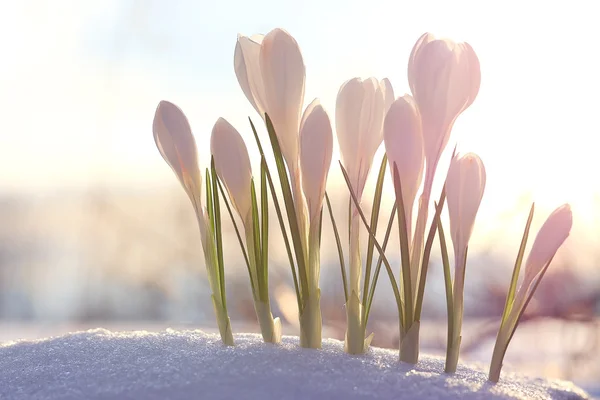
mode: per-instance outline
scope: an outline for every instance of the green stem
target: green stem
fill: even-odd
[[[415,364],[418,362],[419,354],[419,343],[420,321],[414,321],[408,328],[405,332],[400,326],[400,361],[411,364]]]
[[[308,293],[303,293],[303,306],[300,312],[299,318],[300,326],[300,342],[302,347],[313,348],[321,348],[322,332],[322,320],[320,304],[320,291],[319,287],[320,271],[320,218],[316,217],[310,222],[309,243],[309,252],[307,273]]]
[[[364,309],[359,299],[358,294],[354,291],[352,291],[347,305],[347,326],[345,346],[345,351],[350,354],[363,354],[366,349],[365,343],[366,331],[366,327],[363,323],[362,312],[363,314]]]
[[[305,348],[312,348],[316,349],[321,348],[321,343],[322,339],[321,335],[322,329],[322,319],[320,305],[320,289],[316,288],[316,290],[312,291],[309,295],[303,298],[303,307],[299,316],[300,328],[300,345]]]
[[[411,251],[411,284],[412,292],[416,297],[418,283],[421,278],[421,273],[420,269],[423,253],[424,239],[426,224],[428,216],[428,210],[432,183],[426,180],[423,192],[419,199],[418,213],[416,222]],[[407,226],[407,231],[411,230],[412,226]]]
[[[501,370],[507,347],[506,341],[504,339],[503,335],[499,335],[497,339],[495,344],[491,361],[490,365],[489,376],[489,381],[496,383],[499,381]],[[502,326],[500,329],[502,330]]]
[[[228,315],[226,307],[222,304],[219,301],[214,295],[211,296],[215,313],[217,319],[217,323],[221,338],[223,343],[228,346],[234,346],[234,342],[232,332],[231,324]]]
[[[461,336],[464,308],[464,287],[466,266],[467,248],[460,252],[455,256],[455,277],[452,292],[453,305],[454,309],[451,316],[449,316],[447,354],[445,368],[445,373],[452,373],[456,372],[459,359],[461,340]]]
[[[281,323],[279,318],[274,319],[271,311],[270,302],[255,301],[254,305],[264,342],[267,343],[271,343],[276,344],[281,342]]]
[[[347,314],[347,324],[345,349],[350,354],[360,354],[364,353],[365,349],[364,345],[366,333],[366,328],[362,321],[363,306],[360,301],[360,281],[362,273],[362,267],[360,251],[360,238],[359,234],[360,222],[357,208],[353,204],[351,208],[350,243],[350,296],[349,300],[346,304]]]

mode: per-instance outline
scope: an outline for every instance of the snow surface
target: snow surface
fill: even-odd
[[[503,370],[500,384],[494,385],[487,381],[487,372],[483,365],[460,365],[455,375],[443,374],[444,359],[422,355],[417,366],[399,363],[397,351],[373,348],[364,356],[349,356],[343,352],[343,342],[331,339],[324,340],[322,350],[301,349],[298,345],[298,337],[284,337],[282,345],[264,345],[260,334],[235,334],[236,347],[224,347],[216,334],[199,331],[179,331],[171,330],[155,333],[140,331],[114,333],[103,329],[96,329],[43,340],[10,342],[0,345],[0,399],[165,399],[425,399],[590,399],[584,391],[565,381],[537,379]]]

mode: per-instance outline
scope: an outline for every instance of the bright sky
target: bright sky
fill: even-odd
[[[0,105],[2,125],[0,132],[0,190],[23,190],[97,184],[172,184],[176,180],[159,155],[152,138],[151,127],[155,107],[162,98],[177,103],[189,117],[199,145],[201,160],[208,160],[208,136],[217,117],[225,117],[250,141],[247,116],[259,119],[239,88],[233,69],[233,55],[237,34],[265,33],[276,26],[287,29],[300,43],[307,70],[306,104],[318,96],[333,118],[335,97],[342,82],[353,77],[389,77],[398,96],[408,91],[406,72],[408,56],[416,39],[425,31],[470,43],[478,54],[482,70],[482,87],[474,105],[457,120],[449,148],[458,140],[460,150],[478,152],[486,166],[489,180],[480,215],[498,217],[524,199],[525,205],[533,199],[543,207],[553,208],[568,200],[587,223],[597,221],[600,181],[597,176],[600,94],[598,43],[600,32],[594,1],[581,0],[569,2],[483,1],[312,0],[292,1],[272,0],[250,1],[240,0],[200,1],[146,0],[25,0],[0,3],[0,41],[3,55],[0,64]]]

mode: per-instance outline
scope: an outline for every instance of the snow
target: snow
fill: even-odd
[[[418,366],[399,363],[397,351],[373,348],[364,356],[349,356],[343,352],[343,343],[333,339],[324,340],[322,350],[301,349],[298,345],[298,337],[284,336],[282,345],[264,345],[259,334],[235,334],[236,347],[224,347],[216,334],[199,331],[165,331],[152,333],[144,331],[113,332],[101,328],[40,340],[0,343],[0,399],[166,399],[359,399],[559,399],[589,399],[584,391],[565,381],[532,378],[504,370],[499,385],[487,382],[487,372],[484,365],[460,365],[456,375],[443,374],[444,358],[422,355]]]

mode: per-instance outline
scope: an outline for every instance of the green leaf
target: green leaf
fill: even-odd
[[[268,291],[268,250],[269,236],[268,232],[269,226],[269,217],[268,200],[267,189],[266,174],[264,164],[261,163],[261,237],[261,242],[262,246],[261,255],[262,265],[263,293],[263,302],[269,302]]]
[[[374,295],[379,276],[382,263],[382,259],[380,255],[377,263],[372,283],[369,292],[369,296],[365,308],[363,325],[366,326],[368,322],[368,319]],[[396,205],[394,204],[389,218],[384,240],[382,247],[385,252],[389,239],[395,218],[395,216],[397,209]]]
[[[519,322],[524,312],[532,298],[535,292],[552,261],[552,257],[549,262],[544,266],[538,276],[535,280],[528,293],[525,301],[522,307],[519,311],[518,315],[510,328],[510,334],[507,340],[504,348],[502,352],[502,357],[503,357],[513,337]]]
[[[372,238],[375,246],[381,256],[388,273],[399,311],[402,320],[403,312],[403,303],[392,269],[382,248],[379,244],[373,232],[369,226],[368,222],[361,209],[360,204],[354,192],[349,178],[340,161],[340,166],[347,186],[351,196],[351,199],[354,203],[364,225],[367,231]]]
[[[278,220],[284,241],[289,263],[292,273],[294,285],[295,290],[299,308],[300,309],[301,302],[302,298],[299,288],[295,264],[292,252],[284,222],[283,217],[276,194],[273,182],[270,175],[266,161],[263,154],[261,158],[261,162],[265,167],[266,174],[270,192],[274,203]]]
[[[402,270],[401,278],[403,284],[405,308],[405,327],[411,326],[413,319],[413,302],[411,282],[410,250],[408,236],[408,229],[411,228],[407,226],[406,217],[400,178],[396,163],[394,163],[394,169],[393,173],[394,179],[394,184],[396,195],[396,199],[400,241]]]
[[[243,240],[241,236],[240,231],[235,220],[232,210],[229,204],[228,200],[221,183],[219,179],[217,180],[218,187],[225,204],[236,234],[244,259],[249,274],[253,298],[255,298],[255,284],[253,281],[250,264]]]
[[[448,340],[447,345],[449,350],[453,342],[452,337],[454,329],[454,324],[455,320],[454,315],[454,311],[453,292],[449,258],[448,255],[447,244],[440,216],[442,207],[443,206],[436,203],[435,206],[436,208],[435,219],[438,229],[442,260],[444,276],[447,303],[448,325]]]
[[[376,185],[372,207],[370,224],[375,234],[377,233],[377,228],[382,195],[383,186],[387,164],[387,155],[384,153],[380,167]],[[369,237],[367,248],[365,272],[365,279],[364,283],[362,304],[366,304],[369,293],[369,286],[373,259],[374,245],[372,239]]]
[[[345,299],[345,303],[348,303],[348,295],[347,280],[345,264],[343,251],[339,234],[333,213],[329,197],[326,191],[325,196],[326,202],[330,217],[332,225],[337,247],[341,270],[343,287]]]
[[[283,216],[276,193],[273,181],[265,156],[262,145],[255,127],[250,117],[249,120],[261,158],[261,165],[263,165],[266,172],[267,181],[269,185],[269,190],[271,193],[272,199],[275,207],[278,220],[284,241],[293,278],[299,310],[301,309],[302,299],[302,293],[299,288],[295,262],[293,257],[288,235],[284,222]]]
[[[521,267],[526,247],[530,229],[534,213],[534,209],[535,203],[532,204],[523,235],[513,271],[504,309],[501,321],[501,327],[505,324],[512,308],[517,286]]]
[[[206,188],[207,211],[210,223],[210,229],[211,235],[214,240],[214,233],[215,229],[214,222],[214,216],[213,201],[212,188],[211,175],[209,170],[207,167],[205,177]]]
[[[415,314],[415,320],[420,320],[422,308],[425,286],[431,252],[437,228],[437,224],[436,219],[439,219],[444,203],[446,194],[444,185],[438,203],[439,206],[436,210],[433,221],[432,221],[425,246],[422,260],[421,273],[418,290],[416,297]]]
[[[206,187],[207,211],[209,222],[208,227],[210,239],[210,249],[209,249],[211,261],[212,261],[211,266],[214,271],[216,281],[220,286],[214,290],[221,290],[221,281],[223,280],[218,262],[218,257],[216,243],[217,239],[215,235],[215,224],[214,205],[213,203],[214,199],[212,193],[212,183],[211,174],[208,168],[205,170],[206,179],[205,177]]]
[[[213,206],[214,218],[215,236],[217,260],[220,279],[220,288],[222,299],[222,304],[226,310],[225,282],[223,250],[223,242],[221,224],[220,204],[216,181],[218,180],[214,162],[214,158],[211,158],[211,193],[214,197]]]
[[[252,178],[251,185],[251,203],[252,225],[252,232],[255,260],[254,264],[256,269],[257,287],[259,294],[259,298],[262,298],[264,290],[262,279],[262,265],[261,250],[260,225],[258,207],[254,181]]]
[[[303,248],[303,244],[298,223],[297,215],[295,209],[292,193],[284,160],[273,125],[269,116],[265,113],[266,124],[274,155],[279,176],[290,229],[298,267],[298,272],[303,295],[308,295],[308,277],[306,259]]]

